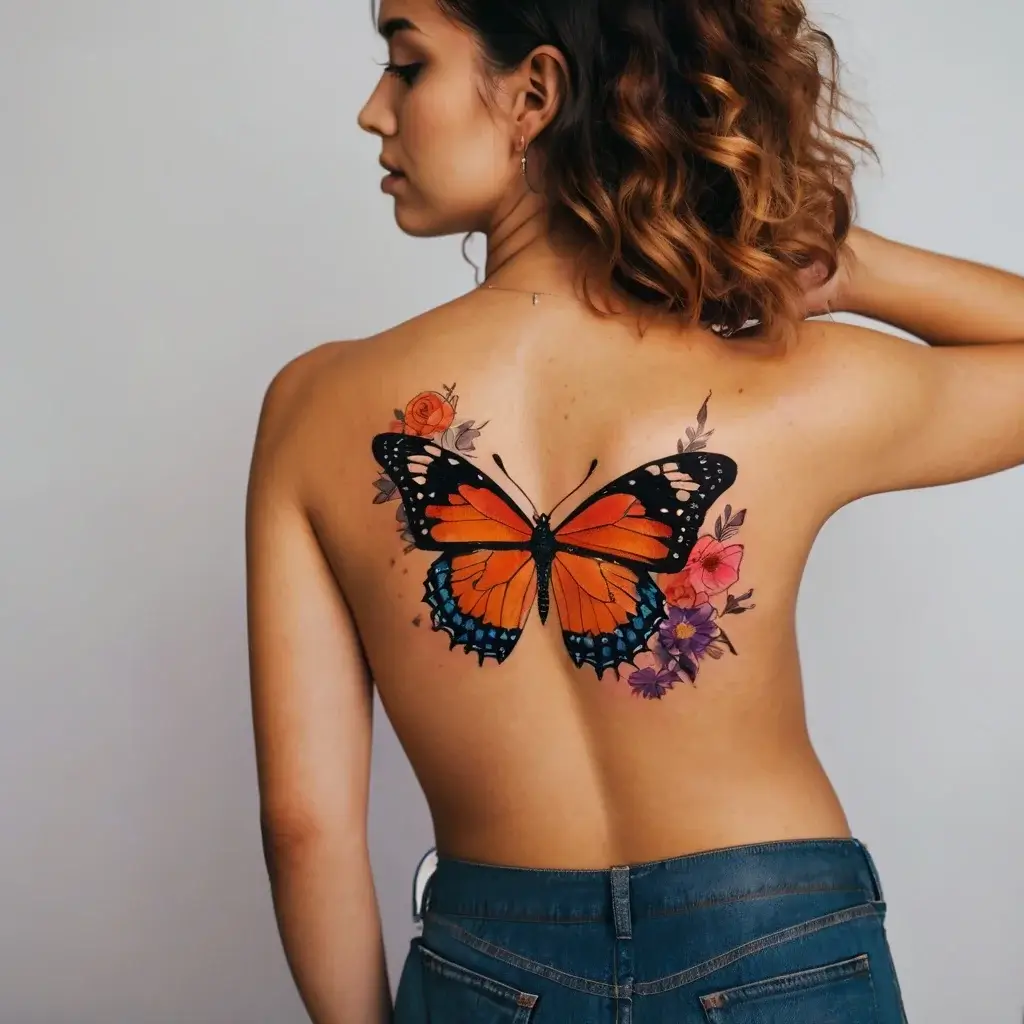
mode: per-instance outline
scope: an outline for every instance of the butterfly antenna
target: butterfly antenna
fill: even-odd
[[[535,515],[540,514],[535,505],[520,485],[509,475],[499,454],[494,454],[491,456],[501,471],[520,492],[525,498],[532,508]]]
[[[592,462],[587,474],[579,484],[554,506],[549,514],[549,518],[553,516],[556,509],[581,488],[593,474],[597,467],[599,460],[595,458]]]

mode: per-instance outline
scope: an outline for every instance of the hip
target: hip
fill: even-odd
[[[543,1024],[576,1020],[619,1024],[751,1024],[783,1019],[792,1024],[902,1024],[906,1018],[884,924],[886,906],[877,869],[864,843],[852,838],[786,840],[720,848],[666,859],[600,869],[552,869],[513,867],[440,857],[423,893],[422,934],[412,939],[399,981],[394,1024],[419,1024],[426,1021]]]

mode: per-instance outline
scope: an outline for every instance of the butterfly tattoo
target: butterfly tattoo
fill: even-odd
[[[535,602],[542,625],[546,622],[553,597],[566,648],[576,666],[591,665],[599,676],[637,658],[667,614],[665,597],[651,576],[683,569],[709,508],[736,481],[737,465],[726,456],[704,451],[676,454],[645,463],[593,493],[555,527],[550,513],[527,516],[499,485],[468,460],[428,438],[402,433],[381,433],[372,440],[373,456],[397,490],[416,549],[440,553],[426,574],[424,601],[431,609],[433,628],[451,636],[450,650],[460,645],[469,653],[502,662],[514,651]],[[579,490],[598,466],[595,458],[591,467]],[[503,473],[500,456],[492,456]]]

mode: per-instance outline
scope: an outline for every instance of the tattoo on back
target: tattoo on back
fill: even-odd
[[[438,553],[426,572],[423,601],[430,609],[432,629],[448,635],[451,647],[500,663],[512,654],[535,605],[541,624],[546,623],[553,600],[566,648],[577,668],[589,664],[601,679],[606,670],[627,681],[633,695],[658,700],[684,679],[694,685],[703,662],[737,652],[721,624],[726,617],[754,609],[752,588],[737,595],[744,545],[734,542],[748,511],[726,504],[710,530],[702,530],[709,510],[735,482],[738,468],[732,458],[706,450],[714,430],[706,428],[710,393],[673,453],[638,466],[591,494],[554,525],[554,511],[586,483],[599,465],[595,458],[580,484],[547,513],[541,513],[507,473],[500,455],[491,456],[498,469],[531,507],[530,515],[479,465],[476,444],[488,423],[458,416],[459,399],[454,385],[420,393],[396,413],[388,431],[374,436],[371,449],[380,468],[374,503],[398,502],[396,520],[406,550]]]

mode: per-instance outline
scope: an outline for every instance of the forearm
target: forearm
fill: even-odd
[[[340,841],[318,838],[289,843],[272,844],[271,877],[274,906],[287,960],[303,1000],[314,1024],[391,1024],[392,1004],[382,938],[380,916],[368,853],[360,847],[355,850]]]
[[[976,263],[922,250],[859,229],[850,238],[854,256],[848,288],[844,290],[843,309],[898,327],[933,345],[959,345],[1024,341],[1024,277]]]

